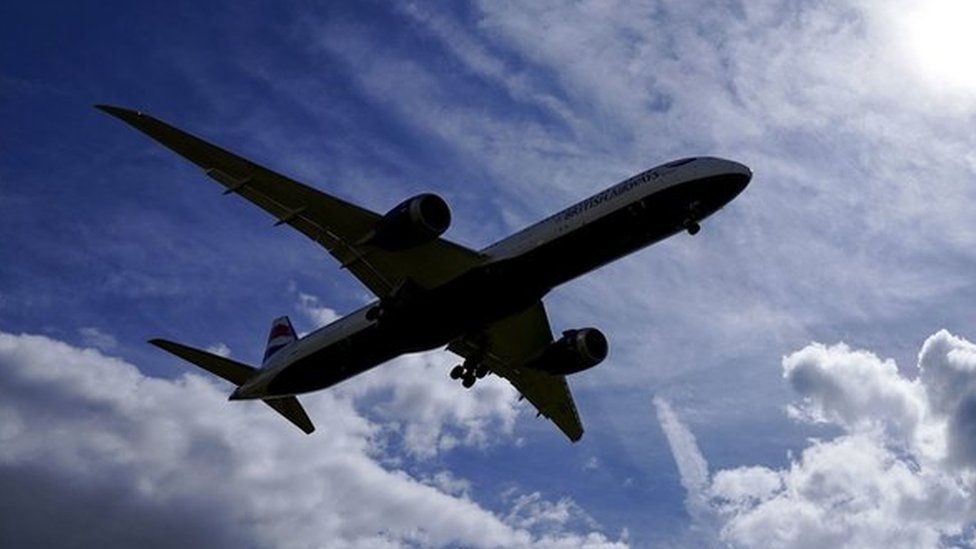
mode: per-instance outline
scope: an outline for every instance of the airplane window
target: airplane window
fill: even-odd
[[[693,156],[692,158],[687,158],[674,161],[667,164],[663,167],[670,168],[675,168],[689,163],[695,160]]]

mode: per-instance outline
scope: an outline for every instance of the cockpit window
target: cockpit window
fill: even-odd
[[[675,168],[690,163],[696,159],[692,157],[678,160],[665,164],[664,168]]]

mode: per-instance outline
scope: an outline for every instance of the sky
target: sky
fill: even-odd
[[[976,544],[976,215],[976,64],[976,9],[967,0],[545,1],[531,2],[14,2],[0,8],[0,546],[413,547],[950,547]],[[681,157],[712,154],[742,162],[755,172],[751,186],[693,236],[677,235],[555,290],[545,299],[554,330],[596,325],[610,337],[608,361],[569,378],[587,434],[574,446],[498,378],[489,377],[467,392],[446,375],[456,359],[444,350],[403,357],[331,389],[301,398],[319,430],[307,437],[258,403],[226,402],[232,387],[146,344],[160,336],[257,364],[271,319],[287,313],[301,333],[313,330],[370,301],[367,291],[316,245],[237,197],[227,197],[195,167],[92,107],[100,102],[142,110],[302,181],[381,213],[421,191],[443,195],[454,212],[447,238],[478,249],[642,170]]]

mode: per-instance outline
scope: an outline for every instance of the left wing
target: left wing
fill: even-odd
[[[508,380],[538,411],[556,424],[572,442],[576,442],[582,437],[583,428],[565,376],[554,375],[524,367],[525,363],[540,352],[554,340],[544,307],[541,301],[528,309],[491,325],[481,333],[457,339],[448,346],[448,350],[463,357],[482,361],[494,373]]]
[[[98,105],[99,109],[120,119],[202,168],[208,176],[225,186],[225,194],[238,194],[265,210],[277,219],[276,224],[288,224],[321,245],[378,297],[386,297],[403,282],[409,279],[425,288],[435,287],[483,261],[482,256],[474,251],[441,238],[403,251],[387,251],[361,242],[382,216],[378,214],[314,189],[207,142],[144,113],[112,106]]]

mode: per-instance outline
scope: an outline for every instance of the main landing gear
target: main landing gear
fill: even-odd
[[[466,360],[464,364],[456,365],[450,372],[451,379],[461,379],[462,385],[466,388],[472,387],[478,379],[484,378],[489,372],[488,367],[482,363],[474,362],[470,360]]]
[[[699,223],[696,220],[699,216],[700,201],[695,201],[688,205],[688,217],[683,220],[682,225],[683,229],[689,233],[687,234],[694,236],[700,231],[701,227]]]

